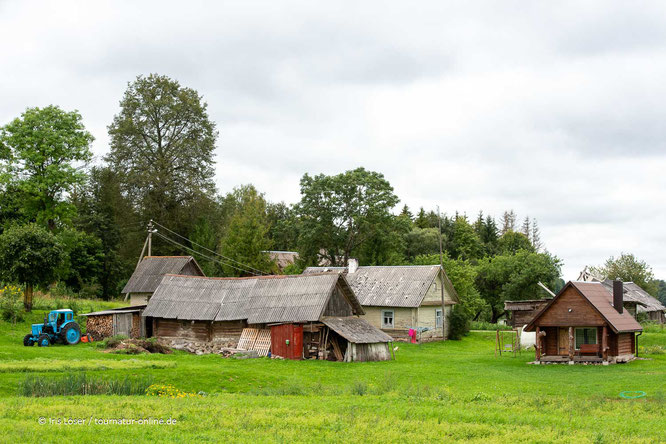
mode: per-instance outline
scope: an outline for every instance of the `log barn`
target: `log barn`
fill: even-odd
[[[121,293],[125,295],[125,300],[130,300],[130,305],[146,305],[152,295],[161,281],[163,276],[167,274],[173,274],[199,276],[204,276],[203,272],[196,261],[192,256],[146,256],[139,263]]]
[[[408,339],[409,329],[416,331],[418,340],[435,339],[445,339],[444,331],[448,332],[448,324],[447,320],[452,308],[459,300],[457,293],[443,268],[438,265],[416,266],[357,266],[355,260],[350,260],[350,267],[307,267],[303,274],[327,272],[331,271],[344,274],[365,312],[361,317],[369,323],[385,332],[395,339]]]
[[[601,282],[588,282],[570,281],[562,289],[534,318],[524,329],[536,333],[536,362],[604,362],[626,362],[634,359],[637,347],[636,333],[642,332],[642,327],[623,306],[623,283],[615,280],[612,294]]]
[[[365,313],[344,276],[336,273],[289,276],[268,276],[241,278],[212,278],[176,275],[165,275],[150,300],[143,314],[147,322],[152,322],[154,335],[164,341],[173,343],[185,341],[220,343],[229,347],[238,347],[250,342],[270,339],[271,354],[291,359],[311,358],[345,361],[390,359],[391,351],[389,344],[392,338],[358,317]]]

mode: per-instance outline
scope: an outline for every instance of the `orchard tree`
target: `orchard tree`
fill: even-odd
[[[294,207],[301,220],[301,229],[299,242],[301,246],[300,250],[305,260],[312,264],[316,264],[322,259],[326,259],[333,265],[346,265],[348,259],[360,247],[385,231],[391,230],[394,222],[391,210],[399,201],[390,184],[382,174],[359,168],[333,176],[321,175],[313,176],[305,174],[301,180],[301,201]]]
[[[6,230],[0,237],[0,272],[4,280],[21,284],[25,284],[24,297],[24,303],[26,310],[30,311],[32,307],[33,285],[49,285],[56,277],[56,273],[64,258],[63,250],[55,236],[44,228],[36,224],[29,224],[22,226],[15,226]]]
[[[108,128],[111,147],[107,160],[114,171],[118,174],[122,191],[127,195],[146,220],[152,218],[176,231],[188,232],[198,216],[195,207],[215,192],[213,180],[214,150],[218,133],[207,112],[207,105],[197,91],[183,86],[166,76],[152,74],[146,77],[140,76],[129,85],[120,103],[120,110]]]
[[[20,196],[20,210],[28,221],[35,221],[46,226],[51,230],[55,229],[59,222],[68,222],[76,211],[66,199],[69,193],[84,182],[86,175],[81,169],[92,157],[89,146],[95,138],[83,127],[81,115],[77,111],[67,112],[56,106],[49,106],[44,108],[28,108],[22,115],[0,129],[0,154],[4,171],[2,175],[3,191],[12,190]]]

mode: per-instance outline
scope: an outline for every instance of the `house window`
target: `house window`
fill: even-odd
[[[442,309],[436,309],[436,328],[442,328]]]
[[[581,344],[597,344],[597,329],[593,327],[594,328],[575,328],[575,348],[580,349]]]
[[[392,310],[383,310],[382,313],[382,328],[394,328],[394,311]]]

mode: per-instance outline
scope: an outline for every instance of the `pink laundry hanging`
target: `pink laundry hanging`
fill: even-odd
[[[411,343],[416,343],[416,330],[410,328],[408,332],[409,335],[411,339]]]

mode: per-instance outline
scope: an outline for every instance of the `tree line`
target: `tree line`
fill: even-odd
[[[108,127],[110,150],[100,163],[91,164],[93,136],[85,129],[80,113],[53,106],[29,109],[0,129],[0,264],[3,281],[25,284],[26,298],[34,286],[47,286],[58,281],[80,295],[109,299],[117,296],[136,265],[150,219],[157,223],[152,245],[152,255],[193,254],[208,276],[240,276],[252,274],[299,273],[308,265],[345,265],[351,256],[364,265],[438,264],[441,240],[445,266],[462,300],[457,310],[461,319],[496,320],[503,315],[503,300],[533,298],[539,296],[538,281],[556,290],[562,285],[560,274],[561,261],[545,249],[536,219],[525,217],[521,219],[510,209],[498,220],[482,211],[473,217],[455,212],[444,214],[422,208],[414,212],[406,205],[395,215],[400,200],[383,174],[360,168],[333,175],[302,175],[299,203],[269,202],[263,193],[250,183],[221,194],[214,185],[214,149],[219,136],[216,125],[209,117],[206,103],[198,92],[165,76],[153,74],[129,82],[117,112]],[[298,261],[281,271],[267,253],[271,250],[298,251]]]

